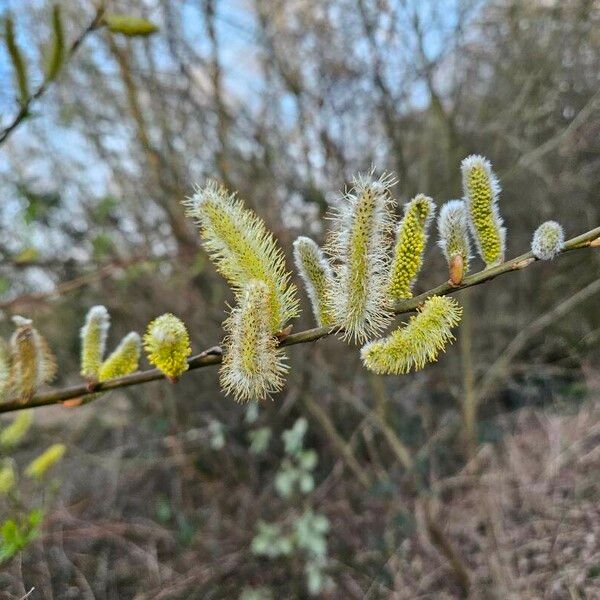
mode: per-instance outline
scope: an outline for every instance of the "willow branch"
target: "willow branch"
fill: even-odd
[[[60,403],[69,400],[84,398],[98,392],[134,386],[166,378],[158,369],[150,369],[129,375],[99,383],[91,392],[85,383],[38,394],[26,402],[18,400],[0,404],[0,413],[4,413]],[[445,295],[488,282],[501,275],[525,269],[538,260],[529,252],[508,261],[466,277],[460,285],[455,286],[448,282],[442,284],[413,298],[397,302],[394,306],[394,314],[399,315],[412,312],[429,297],[435,295]],[[338,332],[338,327],[319,327],[288,335],[281,340],[280,346],[288,346],[315,341]],[[561,254],[589,247],[600,247],[600,227],[597,227],[565,242]],[[222,359],[220,347],[215,346],[189,359],[189,371],[220,364]]]
[[[8,138],[29,115],[32,105],[45,94],[54,80],[45,78],[33,93],[28,97],[10,123],[10,124],[0,131],[0,145],[2,145]],[[86,37],[92,32],[100,27],[105,10],[102,4],[97,10],[93,18],[86,28],[81,32],[68,49],[65,62],[69,61],[77,51]]]

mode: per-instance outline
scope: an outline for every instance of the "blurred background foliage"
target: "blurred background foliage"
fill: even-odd
[[[441,202],[460,196],[460,159],[473,152],[490,157],[503,187],[499,206],[507,224],[509,257],[527,251],[534,228],[551,217],[563,224],[568,238],[600,223],[600,6],[592,0],[131,0],[113,1],[109,10],[147,19],[159,29],[147,37],[120,36],[103,28],[89,37],[0,151],[0,330],[9,336],[11,314],[32,317],[58,355],[58,385],[78,382],[78,330],[90,305],[105,304],[113,317],[109,346],[163,312],[173,312],[187,322],[195,353],[218,342],[230,294],[201,249],[194,225],[185,218],[180,201],[208,177],[216,177],[241,196],[267,221],[290,258],[292,241],[301,233],[323,240],[325,214],[354,173],[374,166],[397,174],[396,198],[402,203],[420,191]],[[27,493],[36,539],[1,568],[0,593],[5,597],[63,598],[454,598],[466,594],[449,555],[443,555],[418,497],[432,497],[440,520],[469,571],[474,592],[485,598],[587,597],[600,587],[600,564],[597,466],[600,310],[593,288],[563,316],[535,328],[536,320],[599,279],[598,253],[581,251],[456,295],[469,311],[457,343],[438,363],[413,376],[376,378],[360,367],[357,350],[330,339],[290,350],[292,369],[285,392],[262,406],[239,406],[218,391],[216,370],[190,372],[175,386],[159,382],[104,396],[82,408],[51,407],[35,411],[33,430],[9,456],[22,467],[52,443],[66,443],[68,453],[53,470],[52,503]],[[32,89],[42,81],[53,2],[4,0],[0,7],[13,18],[16,38],[26,59]],[[479,451],[466,468],[459,407],[466,394],[480,394]],[[89,0],[64,0],[61,4],[66,40],[73,40],[93,18],[95,7]],[[8,54],[0,55],[0,113],[3,128],[20,108]],[[443,257],[431,241],[417,293],[447,278]],[[398,440],[414,451],[420,491],[415,491],[398,460]],[[295,331],[313,326],[306,298]],[[36,509],[43,504],[46,516],[41,532]],[[1,518],[9,518],[9,505],[0,497]]]

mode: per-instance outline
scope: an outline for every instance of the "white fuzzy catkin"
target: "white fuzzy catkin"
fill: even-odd
[[[362,342],[381,332],[391,320],[388,296],[389,246],[390,234],[393,228],[392,208],[395,204],[388,189],[395,183],[392,177],[385,174],[375,180],[371,174],[357,176],[353,181],[353,188],[346,193],[343,203],[332,216],[333,226],[327,246],[327,250],[333,260],[336,273],[334,284],[330,290],[329,299],[336,323],[344,328],[344,338]]]
[[[10,341],[11,365],[11,388],[15,395],[23,402],[27,402],[39,386],[52,380],[56,374],[57,368],[55,358],[43,336],[34,328],[31,320],[20,316],[13,316],[12,320],[16,327]]]
[[[263,400],[281,389],[284,384],[284,377],[288,370],[285,360],[284,351],[278,347],[277,341],[271,331],[269,323],[269,287],[263,281],[251,280],[245,287],[239,306],[235,307],[224,323],[226,334],[223,344],[224,352],[220,373],[220,384],[227,394],[233,394],[237,401]]]
[[[294,260],[298,271],[303,281],[312,306],[314,316],[319,326],[325,326],[333,324],[334,320],[329,303],[328,294],[334,280],[331,266],[320,248],[311,238],[300,236],[294,241]]]
[[[541,224],[534,233],[531,245],[531,250],[535,257],[541,260],[550,260],[556,257],[561,252],[564,242],[564,232],[562,226],[555,221],[548,221]]]
[[[466,204],[461,200],[450,200],[443,205],[440,211],[437,222],[439,239],[438,244],[447,262],[450,273],[450,280],[456,285],[460,283],[464,275],[468,271],[471,254],[471,247],[468,228],[468,216]]]
[[[93,379],[97,378],[103,359],[106,347],[106,342],[110,324],[110,317],[106,308],[100,304],[91,308],[88,312],[86,316],[85,322],[80,332],[81,344],[81,375],[89,379]]]
[[[437,223],[439,236],[438,245],[449,264],[458,253],[467,261],[469,260],[471,251],[468,229],[468,216],[466,207],[464,201],[460,200],[450,200],[443,205],[438,216]]]

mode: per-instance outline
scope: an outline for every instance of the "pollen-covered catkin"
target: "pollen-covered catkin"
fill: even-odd
[[[486,158],[476,155],[471,155],[463,160],[461,165],[464,197],[469,212],[469,223],[479,254],[488,267],[499,263],[504,259],[506,231],[499,213],[498,198],[500,187],[498,180],[492,170],[490,162]]]
[[[98,380],[103,381],[127,375],[137,370],[141,351],[141,340],[139,334],[132,332],[125,336],[117,347],[107,358],[101,365],[98,375]]]
[[[15,315],[12,319],[16,326],[16,330],[13,334],[10,341],[11,365],[11,387],[15,396],[24,402],[28,401],[39,386],[52,380],[56,373],[57,368],[54,356],[50,350],[46,341],[33,326],[31,320]]]
[[[30,410],[23,410],[17,415],[10,425],[9,425],[0,432],[0,448],[5,449],[14,447],[23,439],[30,427],[33,420],[32,411]]]
[[[52,445],[45,451],[30,463],[25,470],[25,474],[29,477],[36,479],[40,479],[50,468],[62,458],[66,450],[66,446],[60,442]]]
[[[252,278],[264,281],[269,290],[269,326],[272,333],[282,329],[289,320],[298,315],[298,303],[295,286],[290,283],[290,274],[286,268],[284,255],[272,233],[267,229],[264,223],[252,210],[245,208],[243,202],[213,181],[209,181],[204,187],[198,188],[193,196],[185,201],[187,213],[197,221],[204,246],[218,269],[232,287],[239,301],[245,286]]]
[[[389,295],[394,300],[412,297],[412,287],[422,265],[423,257],[427,239],[427,230],[436,209],[432,199],[421,193],[404,206],[404,216],[397,227],[395,244],[390,271],[389,286]]]
[[[16,480],[13,464],[8,460],[0,462],[0,496],[8,494],[13,488],[15,484]]]
[[[471,249],[468,228],[468,220],[467,209],[463,200],[451,200],[442,205],[437,222],[439,238],[438,244],[448,264],[451,282],[455,285],[460,284],[464,276],[468,271]]]
[[[531,245],[531,250],[535,257],[541,260],[550,260],[556,257],[561,252],[564,242],[564,232],[562,226],[558,223],[554,221],[548,221],[541,224],[534,233]]]
[[[92,380],[97,379],[105,351],[107,337],[110,324],[110,317],[108,311],[104,306],[99,305],[91,308],[88,312],[83,326],[80,333],[81,343],[81,375],[87,379]]]
[[[226,334],[224,341],[224,354],[220,374],[220,384],[227,394],[232,394],[237,401],[263,400],[272,394],[282,389],[288,368],[284,362],[285,358],[284,351],[278,347],[277,341],[270,331],[268,306],[269,288],[263,281],[253,280],[248,283],[238,306],[234,308],[224,323]]]
[[[299,236],[294,243],[294,258],[297,269],[303,281],[312,306],[314,316],[319,326],[333,325],[334,321],[329,301],[328,294],[333,284],[333,275],[331,266],[318,245],[309,237]]]
[[[352,188],[345,196],[341,205],[332,215],[333,226],[327,245],[327,251],[332,258],[336,275],[335,280],[329,291],[329,302],[332,307],[335,323],[343,327],[345,338],[363,342],[382,331],[391,319],[387,281],[389,265],[389,235],[393,227],[393,220],[391,210],[394,205],[389,189],[394,183],[393,178],[385,174],[377,180],[369,174],[355,176]]]
[[[187,359],[191,353],[189,337],[185,324],[173,314],[167,313],[158,317],[149,323],[143,339],[144,348],[149,362],[165,374],[167,378],[174,381],[189,367]]]
[[[435,361],[438,355],[454,337],[450,330],[460,322],[462,310],[454,298],[440,296],[431,296],[418,310],[417,315],[411,317],[408,323],[398,328],[387,337],[383,339],[374,341],[364,346],[361,351],[361,358],[368,369],[378,374],[403,374],[421,369],[429,362]]]

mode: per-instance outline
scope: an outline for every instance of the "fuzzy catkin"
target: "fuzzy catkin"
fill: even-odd
[[[204,187],[198,188],[193,196],[185,201],[187,213],[197,221],[204,246],[219,271],[232,287],[239,301],[246,284],[253,279],[264,281],[269,290],[269,327],[272,333],[281,330],[290,319],[298,315],[298,303],[295,285],[290,283],[290,275],[286,268],[284,255],[272,233],[267,229],[264,223],[252,210],[245,208],[243,202],[213,181],[209,181]]]
[[[253,280],[248,283],[238,306],[234,308],[224,324],[226,335],[223,343],[224,354],[220,372],[220,384],[227,394],[232,394],[237,401],[264,400],[272,394],[282,389],[287,368],[284,351],[278,347],[277,341],[270,331],[268,306],[269,288],[263,281]]]
[[[148,324],[147,330],[143,338],[143,343],[149,362],[165,374],[168,379],[175,380],[189,368],[187,360],[191,352],[189,336],[184,323],[174,315],[169,312],[158,317]]]
[[[32,410],[24,410],[19,413],[12,422],[12,423],[0,431],[0,448],[4,449],[16,446],[24,437],[28,431],[32,423],[33,419]]]
[[[110,325],[110,317],[108,311],[104,306],[99,305],[91,308],[88,312],[86,316],[85,322],[80,332],[81,344],[81,375],[87,379],[97,379],[105,351],[108,332]]]
[[[294,258],[297,269],[303,281],[310,300],[314,316],[319,326],[326,326],[334,324],[334,320],[329,301],[328,294],[333,284],[333,273],[330,265],[319,246],[311,239],[300,235],[294,242]]]
[[[31,320],[15,315],[12,319],[16,326],[16,330],[13,334],[10,341],[11,365],[11,389],[15,396],[23,402],[27,402],[39,386],[52,380],[56,374],[57,368],[55,359],[46,341],[33,326]]]
[[[435,212],[435,206],[432,199],[420,193],[404,206],[404,216],[397,227],[396,239],[390,271],[389,286],[389,295],[394,300],[412,297],[412,288],[423,262],[423,256],[427,240],[427,230]]]
[[[139,334],[132,332],[125,336],[117,347],[107,358],[102,364],[99,370],[98,377],[99,382],[127,375],[136,371],[138,368],[141,351],[141,340]]]
[[[403,374],[421,369],[429,362],[435,361],[440,351],[444,350],[446,345],[454,339],[451,331],[460,321],[462,310],[454,298],[440,296],[431,296],[418,310],[417,315],[411,317],[408,323],[398,328],[387,337],[383,339],[374,341],[364,346],[361,351],[361,358],[368,369],[378,374]]]
[[[36,479],[40,479],[50,468],[62,458],[66,450],[66,445],[59,443],[55,443],[30,463],[25,470],[25,474],[29,477]]]
[[[498,198],[500,191],[500,185],[487,159],[478,155],[471,155],[463,160],[461,166],[464,198],[469,212],[469,223],[479,254],[488,267],[498,264],[504,259],[506,231],[499,213]]]
[[[0,462],[0,496],[8,494],[13,488],[16,482],[16,478],[13,465],[9,460]]]
[[[327,250],[333,261],[336,272],[335,280],[329,291],[329,303],[332,308],[335,323],[343,327],[344,338],[362,342],[382,331],[391,319],[387,289],[387,281],[389,265],[389,235],[393,227],[392,208],[394,204],[389,189],[394,183],[393,178],[385,174],[377,180],[369,174],[355,177],[352,188],[345,196],[342,204],[332,216],[333,226],[328,242]]]
[[[531,250],[535,257],[541,260],[551,260],[557,256],[562,250],[564,242],[564,232],[562,226],[558,223],[554,221],[548,221],[541,224],[534,233],[531,245]]]
[[[437,222],[439,238],[438,244],[447,262],[450,273],[450,279],[453,284],[458,285],[468,271],[471,252],[471,248],[468,229],[468,217],[466,205],[463,200],[451,200],[442,205]]]

